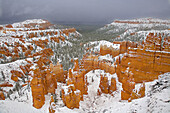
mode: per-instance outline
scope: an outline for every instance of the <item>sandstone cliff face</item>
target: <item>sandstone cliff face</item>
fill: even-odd
[[[40,108],[44,105],[45,101],[45,96],[44,96],[47,91],[46,90],[46,86],[45,88],[44,83],[45,81],[41,78],[40,74],[40,71],[38,69],[34,71],[36,75],[37,74],[39,75],[35,76],[31,82],[31,88],[33,100],[33,106],[38,109]]]
[[[85,56],[82,60],[82,62],[81,67],[87,70],[88,72],[92,70],[99,69],[104,70],[108,73],[113,74],[115,73],[115,66],[113,65],[111,65],[111,63],[103,61],[98,60],[98,56],[90,55],[89,56]]]
[[[45,98],[44,95],[46,95],[48,93],[55,94],[55,90],[57,87],[57,81],[61,82],[65,82],[66,77],[65,79],[64,76],[65,78],[64,72],[62,67],[58,62],[56,66],[55,66],[52,64],[50,64],[50,67],[45,67],[43,62],[41,61],[41,63],[37,63],[38,65],[38,67],[34,70],[33,71],[33,78],[31,82],[31,86],[33,99],[33,105],[34,107],[39,109],[40,108],[44,105]],[[39,59],[40,61],[41,59],[41,58]],[[39,62],[38,60],[37,62]]]
[[[65,86],[62,90],[62,98],[63,102],[67,107],[71,109],[75,108],[79,108],[79,103],[81,99],[81,95],[82,95],[80,91],[79,90],[75,90],[77,89],[73,86],[75,85],[67,85],[69,86]]]
[[[127,85],[131,82],[126,82],[124,81],[129,79],[129,75],[133,79],[135,83],[140,83],[152,81],[158,78],[158,75],[165,73],[170,71],[169,64],[170,63],[169,60],[170,59],[169,54],[169,47],[165,49],[165,46],[167,46],[167,43],[165,44],[167,41],[168,37],[165,37],[164,34],[158,34],[150,33],[146,38],[146,40],[140,45],[136,48],[132,48],[128,49],[127,54],[117,63],[118,65],[116,69],[116,72],[118,76],[119,81],[122,82],[123,91],[122,92],[122,99],[124,100],[128,100],[131,96],[131,99],[134,99],[139,98],[144,96],[144,90],[145,90],[144,86],[142,87],[141,88],[140,94],[138,95],[131,91],[135,87],[129,88],[123,87],[125,86],[129,86]],[[128,92],[128,88],[129,90],[130,92]]]
[[[147,82],[152,81],[158,78],[158,75],[165,73],[170,71],[169,64],[169,50],[169,41],[170,41],[168,36],[163,33],[162,34],[156,33],[149,33],[145,40],[140,44],[141,43],[136,43],[127,41],[119,42],[113,42],[113,44],[120,44],[120,48],[118,49],[114,49],[114,48],[103,45],[100,46],[100,55],[104,55],[109,54],[113,56],[114,57],[120,54],[127,53],[122,57],[117,58],[115,63],[114,64],[118,66],[115,68],[118,78],[118,80],[122,83],[122,87],[123,89],[121,93],[121,96],[122,100],[128,100],[130,101],[134,99],[140,98],[144,96],[145,96],[145,83],[143,82]],[[97,69],[98,67],[103,70],[110,73],[111,72],[107,70],[112,68],[110,67],[107,68],[107,63],[99,62],[98,62],[97,58],[94,58],[98,56],[90,56],[87,61],[85,59],[84,67],[90,68]],[[104,91],[102,92],[108,93],[108,89],[107,78],[103,76],[100,82],[100,89]],[[142,84],[138,92],[135,90],[135,84],[138,84],[136,83],[140,83]]]
[[[115,90],[116,92],[117,87],[116,89],[116,79],[115,78],[111,78],[110,82],[108,78],[106,75],[100,75],[101,77],[99,87],[100,89],[98,91],[99,96],[101,93],[110,94],[112,94]]]
[[[117,48],[109,47],[106,45],[100,45],[100,55],[104,55],[109,54],[113,56],[111,57],[119,56],[117,55],[122,54],[126,52],[127,52],[127,51],[129,47],[132,48],[136,48],[138,43],[127,41],[120,42],[116,41],[114,41],[113,44],[121,45],[120,46],[120,48]]]
[[[64,71],[62,66],[63,65],[59,64],[59,61],[55,66],[52,64],[50,64],[50,69],[55,77],[56,80],[57,78],[57,82],[61,82],[65,83],[66,81],[67,75],[67,71]]]
[[[130,71],[133,73],[134,79],[136,83],[141,83],[144,81],[151,81],[157,78],[158,76],[159,75],[166,72],[169,72],[169,50],[165,51],[163,51],[164,45],[162,47],[161,41],[160,36],[158,38],[157,36],[153,36],[150,33],[148,37],[147,35],[146,42],[145,41],[143,45],[138,46],[138,48],[133,49],[135,48],[128,49],[128,54],[123,57],[120,64],[118,64],[117,73],[119,77],[120,81],[124,75],[125,74],[121,73],[125,71],[125,68],[129,67],[129,71]],[[150,40],[151,35],[152,37]]]
[[[67,85],[74,84],[75,89],[79,90],[81,95],[81,99],[83,100],[83,94],[87,94],[87,78],[85,78],[85,74],[88,72],[86,70],[82,69],[79,68],[78,59],[75,60],[73,71],[72,69],[69,69],[67,83]]]
[[[35,69],[34,72],[34,76],[31,82],[31,86],[33,101],[33,106],[38,109],[42,107],[44,104],[45,100],[45,96],[47,93],[51,93],[55,94],[55,90],[57,87],[57,82],[55,80],[54,76],[53,76],[51,72],[50,74],[50,70],[47,70],[45,73],[45,71],[43,72],[38,69]]]

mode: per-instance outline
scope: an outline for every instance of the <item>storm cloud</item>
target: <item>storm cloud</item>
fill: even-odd
[[[127,19],[145,17],[152,17],[169,19],[170,17],[170,0],[0,0],[0,24],[10,23],[24,20],[29,19],[39,18],[46,19],[54,23],[60,23],[64,22],[69,23],[109,23],[113,21],[115,19]]]

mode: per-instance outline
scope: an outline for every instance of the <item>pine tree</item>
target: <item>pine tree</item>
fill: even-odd
[[[3,78],[3,80],[5,80],[5,76],[2,70],[1,73],[1,74]]]

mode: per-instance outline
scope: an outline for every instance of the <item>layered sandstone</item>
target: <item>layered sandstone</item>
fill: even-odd
[[[114,57],[120,54],[122,54],[126,52],[127,52],[127,51],[129,47],[132,48],[136,48],[138,44],[138,43],[133,42],[129,41],[124,41],[120,42],[114,41],[113,44],[116,44],[120,46],[120,48],[117,48],[109,47],[106,45],[100,45],[100,55],[104,55],[109,54],[113,56],[111,57]]]
[[[5,97],[3,91],[0,91],[0,100],[5,100]]]
[[[65,83],[66,81],[67,75],[67,71],[64,71],[62,66],[63,65],[59,64],[59,61],[55,66],[52,64],[50,64],[50,69],[53,73],[55,77],[57,80],[57,82],[61,82]]]
[[[118,67],[117,65],[116,71],[119,81],[122,82],[123,90],[121,94],[122,94],[122,98],[123,100],[134,99],[142,97],[145,95],[145,88],[144,83],[140,90],[138,95],[137,94],[131,90],[135,88],[134,86],[130,88],[130,86],[128,84],[131,82],[124,82],[129,80],[129,77],[132,78],[134,83],[140,83],[152,81],[156,79],[158,79],[158,75],[165,73],[170,71],[169,65],[170,63],[169,46],[167,42],[168,42],[169,37],[164,36],[164,34],[158,34],[150,33],[146,38],[146,40],[142,42],[143,43],[136,48],[129,48],[126,55],[124,55],[124,57],[118,61],[117,60]],[[123,86],[129,86],[129,87],[125,87]],[[168,48],[164,48],[168,46]]]
[[[55,90],[57,87],[57,83],[55,77],[48,68],[47,70],[46,68],[46,71],[40,71],[40,69],[35,69],[34,71],[34,75],[32,81],[31,80],[31,85],[33,100],[33,106],[38,109],[42,107],[44,104],[45,100],[45,96],[48,92],[49,93],[55,94]]]
[[[49,113],[55,113],[55,108],[54,110],[55,105],[53,96],[51,96],[50,104],[49,109]]]
[[[45,67],[43,62],[42,61],[42,57],[37,61],[38,66],[34,71],[33,69],[33,78],[31,82],[31,86],[33,99],[33,106],[39,109],[40,108],[44,105],[44,95],[46,95],[48,93],[55,94],[55,90],[57,87],[57,81],[61,82],[65,82],[65,75],[64,71],[62,67],[58,62],[56,66],[55,66],[52,64],[50,64],[50,67]],[[41,61],[40,63],[39,61]],[[40,97],[42,98],[39,98]]]
[[[112,94],[115,90],[116,92],[117,87],[116,86],[116,79],[115,78],[111,78],[110,82],[109,79],[106,75],[105,73],[104,75],[100,75],[101,78],[100,79],[99,89],[100,88],[98,91],[98,94],[104,93],[107,94]]]
[[[62,98],[63,102],[67,107],[71,109],[75,108],[79,108],[79,103],[81,99],[81,93],[78,89],[77,91],[74,85],[67,85],[69,86],[65,86],[62,90]]]

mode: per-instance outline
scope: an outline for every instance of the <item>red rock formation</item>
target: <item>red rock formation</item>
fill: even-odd
[[[12,76],[11,74],[11,79],[16,82],[18,81],[18,76],[20,78],[24,77],[23,73],[19,71],[13,70],[11,70]]]
[[[125,20],[116,20],[113,22],[117,23],[121,23],[132,24],[170,24],[170,23],[166,22],[156,22],[151,19],[146,19],[149,21],[143,21],[137,20],[133,21]]]
[[[59,61],[55,66],[52,64],[50,64],[50,69],[53,73],[55,77],[56,80],[57,78],[57,82],[61,82],[65,83],[67,81],[65,81],[67,77],[66,73],[68,73],[64,71],[62,66],[63,65],[59,64]]]
[[[0,87],[13,87],[13,85],[8,83],[9,82],[5,82],[5,83],[0,84]]]
[[[74,67],[73,71],[79,71],[79,68],[78,59],[75,59],[74,62]]]
[[[75,60],[74,66],[73,70],[69,69],[68,77],[67,82],[68,87],[71,87],[68,85],[72,85],[73,84],[75,89],[72,91],[70,92],[76,91],[74,90],[79,90],[80,92],[80,99],[83,100],[83,94],[87,94],[87,77],[86,79],[85,74],[92,70],[96,69],[100,69],[105,70],[105,71],[110,73],[113,74],[115,73],[115,67],[108,63],[104,62],[98,61],[98,56],[95,56],[92,55],[88,56],[84,56],[84,58],[82,60],[80,66],[78,63],[78,59]],[[111,93],[116,90],[116,80],[112,78],[110,82],[111,82],[111,84],[107,86],[106,84],[109,84],[107,76],[105,81],[105,79],[101,79],[101,87],[105,87],[104,91],[102,88],[102,92],[105,93]],[[70,108],[74,108],[74,106],[70,105],[70,103],[65,100],[62,100],[65,102],[66,106]],[[67,96],[68,100],[73,97]],[[69,103],[69,105],[66,104]]]
[[[54,25],[52,24],[47,20],[43,20],[47,22],[43,23],[38,24],[40,25],[40,30],[43,30],[49,28],[49,26],[50,26]]]
[[[157,48],[157,46],[155,45],[161,45],[159,40],[157,43],[159,44],[155,44],[154,45],[156,39],[152,35],[151,33],[146,40],[143,47],[139,46],[138,48],[134,49],[128,49],[128,55],[124,56],[121,60],[120,64],[117,68],[117,74],[119,77],[119,81],[124,75],[123,71],[124,72],[125,70],[123,69],[129,67],[129,70],[134,74],[134,78],[136,83],[141,83],[144,81],[151,81],[158,78],[158,75],[163,74],[161,73],[169,72],[169,66],[168,64],[170,63],[169,58],[169,53],[162,51],[161,53],[160,51],[162,47]],[[150,36],[152,36],[153,38],[150,39]],[[152,42],[149,40],[153,39],[153,41]]]
[[[79,90],[75,90],[77,89],[73,86],[75,85],[68,85],[70,86],[65,86],[62,90],[62,98],[63,102],[67,107],[71,109],[75,108],[79,108],[79,103],[81,99],[81,92]]]
[[[126,52],[127,52],[127,51],[129,47],[134,48],[138,47],[137,46],[137,43],[128,41],[118,42],[114,41],[116,42],[113,42],[113,44],[120,44],[120,49],[115,49],[112,47],[107,47],[107,45],[101,45],[100,48],[100,55],[104,55],[109,54],[113,56],[111,57],[114,57],[120,54],[122,54]]]
[[[72,72],[70,68],[68,75],[69,79],[68,77],[67,83],[68,85],[73,84],[74,84],[75,88],[79,90],[80,90],[81,94],[81,99],[84,99],[82,98],[83,94],[87,94],[87,78],[85,78],[86,71],[85,70],[77,71],[73,73]]]
[[[34,75],[35,75],[32,80],[31,82],[31,86],[33,101],[33,106],[38,109],[42,107],[44,105],[45,101],[45,95],[44,97],[45,93],[44,89],[45,91],[44,81],[41,77],[41,71],[40,73],[39,69],[35,69],[37,70],[34,70]]]
[[[145,86],[144,82],[151,81],[157,78],[161,74],[170,71],[169,66],[170,60],[170,54],[169,56],[170,48],[170,37],[159,34],[150,33],[142,43],[142,44],[127,41],[119,42],[113,42],[113,44],[120,44],[120,49],[115,49],[111,47],[107,47],[106,45],[100,45],[100,55],[104,55],[109,54],[114,57],[127,52],[128,53],[121,58],[119,57],[116,62],[117,67],[110,63],[111,62],[97,60],[99,56],[85,54],[83,58],[79,63],[77,58],[74,62],[74,68],[69,70],[68,75],[66,70],[65,72],[62,66],[58,63],[54,66],[49,59],[49,58],[53,53],[52,49],[47,49],[45,45],[48,45],[48,39],[44,40],[32,41],[36,45],[44,49],[43,50],[32,55],[31,54],[33,47],[30,45],[27,47],[23,45],[16,42],[14,43],[13,50],[14,54],[11,54],[7,47],[0,47],[0,53],[8,56],[12,56],[13,60],[19,59],[19,52],[22,52],[17,48],[21,47],[23,52],[25,52],[25,56],[28,57],[40,56],[40,58],[33,63],[37,64],[36,70],[32,70],[33,72],[31,84],[31,87],[33,99],[33,106],[39,109],[44,105],[45,97],[44,97],[47,93],[51,93],[55,94],[55,90],[57,87],[57,82],[67,82],[67,86],[62,89],[62,98],[65,105],[69,108],[78,108],[80,100],[83,100],[83,95],[87,93],[87,79],[85,76],[85,74],[92,70],[99,69],[103,70],[108,73],[112,74],[117,73],[118,79],[122,84],[121,99],[130,101],[145,96]],[[46,34],[44,31],[32,32],[27,33],[27,37],[31,38],[39,36],[58,34],[59,32],[59,37],[51,37],[50,40],[54,41],[59,43],[60,40],[65,41],[65,36],[77,31],[73,28],[74,29],[66,29],[58,32],[52,31],[48,31]],[[109,81],[107,76],[101,75],[100,86],[99,93],[113,94],[111,93],[116,90],[116,81],[113,77]],[[24,74],[28,74],[31,70],[31,64],[29,64],[24,66],[20,66],[22,72],[17,71],[13,70],[11,72],[12,74],[11,79],[17,82],[19,78],[23,77]],[[40,25],[39,31],[45,29],[49,27],[50,23],[40,24],[32,23],[23,25],[29,29],[25,31],[38,30],[34,25]],[[18,38],[22,43],[25,43],[24,37],[22,37],[26,35],[18,35],[10,37],[14,38]],[[52,106],[54,101],[51,97],[49,112],[55,112]],[[137,83],[142,83],[142,84],[138,91],[134,90]],[[117,21],[117,23],[122,23],[139,24],[139,22],[128,22]],[[0,87],[7,87],[12,86],[12,84],[0,84]],[[0,99],[4,98],[2,92],[0,92]],[[9,29],[8,31],[16,32],[16,29]],[[12,24],[5,27],[12,28]],[[2,32],[6,33],[6,29]],[[6,41],[5,45],[9,45]],[[27,83],[30,81],[29,80],[25,82]],[[23,31],[22,29],[17,31]],[[0,57],[2,58],[2,54]],[[133,35],[134,33],[130,34]]]
[[[114,92],[114,90],[115,92],[117,88],[116,87],[116,82],[115,78],[111,78],[110,85],[109,82],[108,77],[105,75],[101,75],[101,77],[99,87],[100,89],[98,91],[99,94],[103,93],[108,94],[110,94]]]
[[[12,28],[14,27],[10,24],[9,24],[4,27],[8,28]]]
[[[38,109],[42,107],[44,104],[45,99],[44,95],[48,93],[52,93],[55,94],[55,90],[57,87],[57,83],[55,77],[51,71],[49,70],[51,69],[45,69],[41,70],[37,68],[37,69],[34,70],[34,74],[33,78],[31,82],[31,86],[33,99],[33,106]]]
[[[50,93],[55,94],[55,90],[57,87],[56,76],[54,72],[56,71],[54,65],[53,68],[51,68],[53,66],[50,66],[50,68],[44,66],[44,65],[46,61],[47,60],[43,60],[44,57],[40,57],[40,59],[36,62],[37,64],[37,66],[35,70],[33,70],[34,76],[33,74],[33,78],[31,82],[31,86],[33,99],[33,106],[38,109],[42,107],[44,104],[44,95],[47,95],[45,94]],[[56,67],[58,70],[58,65]],[[61,66],[59,69],[61,70]],[[54,70],[50,70],[52,69],[53,69]]]
[[[77,31],[76,30],[75,28],[71,28],[69,29],[65,29],[61,31],[68,36],[69,36],[69,33],[73,33]]]
[[[115,91],[117,90],[116,81],[116,79],[115,78],[111,78],[111,83],[109,87],[109,94],[110,94]]]
[[[26,58],[27,57],[31,56],[31,50],[27,50],[25,53]]]
[[[3,30],[3,27],[0,27],[0,30]]]
[[[51,48],[46,48],[42,50],[33,54],[33,56],[37,56],[48,57],[53,55],[54,53]]]
[[[29,38],[33,38],[34,37],[34,33],[32,33],[28,34],[28,36]]]
[[[45,77],[46,84],[45,84],[47,88],[47,92],[50,93],[55,94],[55,89],[57,88],[57,84],[55,75],[52,75],[54,74],[50,71],[52,70],[46,70],[46,72],[45,70],[43,74],[46,74],[46,79]]]
[[[33,49],[34,48],[30,45],[29,44],[28,49],[32,51]]]
[[[117,63],[118,65],[116,69],[116,72],[118,76],[119,81],[123,83],[122,84],[123,90],[121,94],[123,100],[130,100],[140,98],[144,96],[145,96],[145,85],[143,84],[140,89],[139,92],[132,92],[132,91],[134,88],[134,86],[130,88],[130,84],[127,81],[129,78],[130,75],[132,79],[133,78],[135,83],[141,83],[151,81],[158,78],[158,75],[165,73],[170,71],[169,65],[170,63],[168,49],[164,49],[164,45],[163,45],[161,40],[162,40],[161,34],[156,34],[150,33],[147,37],[145,41],[141,44],[143,45],[139,45],[138,48],[132,49],[134,48],[128,49],[127,53],[129,53],[126,55]],[[128,68],[128,73],[127,71]]]
[[[63,41],[65,41],[65,37],[61,36],[58,38]]]
[[[138,94],[140,98],[145,96],[145,83],[141,84]]]
[[[134,83],[133,75],[131,74],[132,73],[126,72],[126,77],[123,78],[122,82],[122,86],[123,90],[121,92],[121,99],[123,100],[127,100],[131,101],[131,99],[130,98],[133,92],[133,90],[135,87],[135,81]]]
[[[1,90],[0,92],[0,100],[5,100],[5,97],[3,92]]]
[[[51,37],[51,41],[52,40],[55,42],[59,43],[59,37]]]
[[[17,76],[12,74],[11,77],[12,80],[16,82],[18,81],[18,77]]]
[[[103,62],[105,61],[100,61],[98,60],[98,56],[90,55],[88,56],[84,58],[83,58],[82,62],[81,67],[87,70],[87,72],[88,72],[92,70],[99,69],[104,70],[108,73],[113,74],[115,73],[115,66],[111,66],[111,63]]]
[[[49,113],[55,113],[55,108],[54,110],[55,105],[53,96],[51,96],[50,104],[49,109]]]

